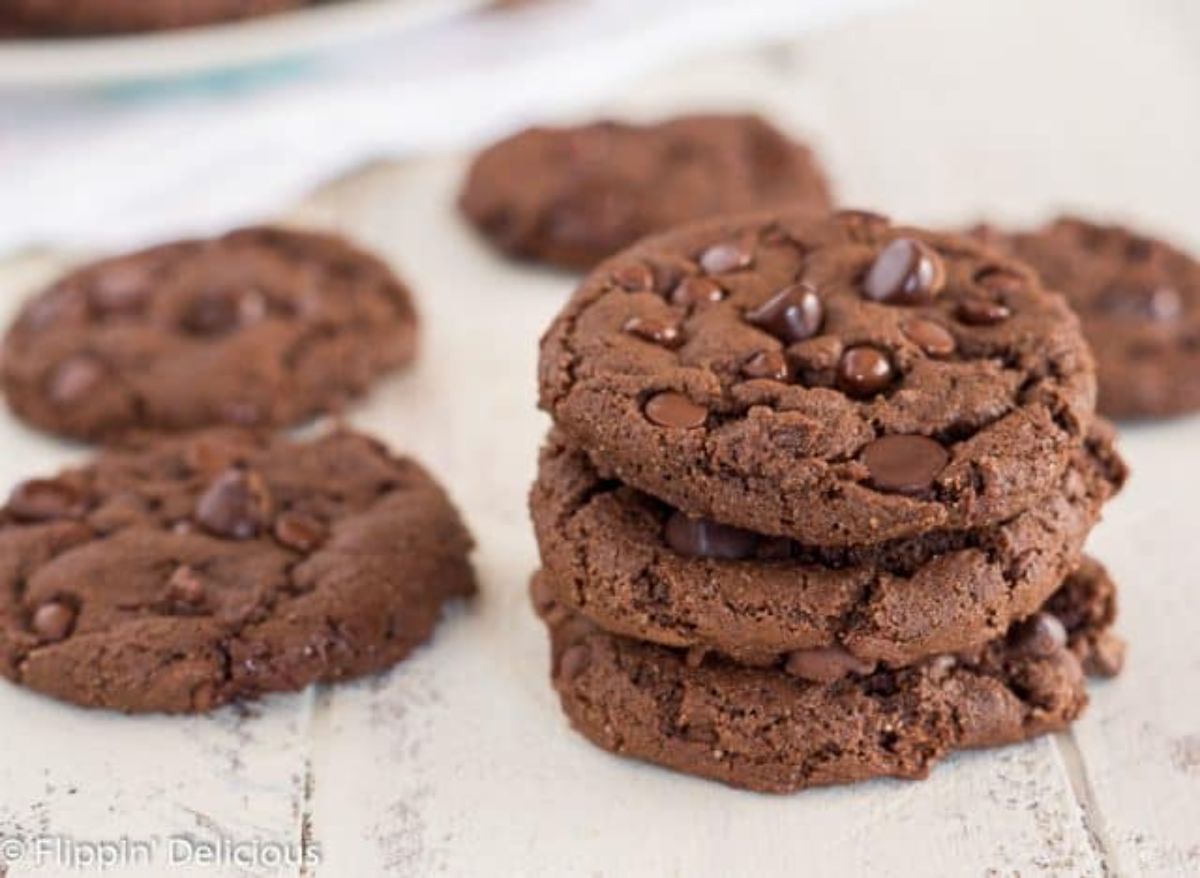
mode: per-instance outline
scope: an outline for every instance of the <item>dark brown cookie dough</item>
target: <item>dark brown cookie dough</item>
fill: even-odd
[[[875,777],[924,778],[935,763],[953,750],[1007,744],[1066,727],[1086,707],[1085,677],[1075,650],[1079,642],[1104,635],[1099,622],[1076,607],[1060,605],[1059,609],[1078,614],[1081,626],[1071,629],[1045,611],[970,654],[937,656],[904,669],[863,672],[844,667],[841,676],[824,683],[805,682],[783,668],[748,668],[714,656],[703,657],[606,633],[578,617],[559,611],[550,615],[554,684],[574,728],[602,748],[688,773],[763,792],[784,793],[814,786],[853,782]],[[1098,566],[1085,575],[1104,577]]]
[[[300,7],[313,0],[5,0],[9,8],[6,13],[31,28],[45,33],[66,34],[100,34],[175,29],[260,16]]]
[[[1045,285],[1064,294],[1079,316],[1096,358],[1099,384],[1098,407],[1102,414],[1121,419],[1162,418],[1200,410],[1200,261],[1175,247],[1116,225],[1104,225],[1066,216],[1037,231],[1007,236],[985,226],[974,230],[984,241],[1007,249],[1039,270]]]
[[[594,270],[542,339],[539,400],[572,444],[586,451],[600,470],[691,515],[824,547],[872,543],[939,530],[975,528],[1008,519],[1055,491],[1093,416],[1096,373],[1076,318],[1061,297],[1045,292],[1031,269],[964,238],[898,227],[875,215],[847,212],[817,221],[802,214],[757,215],[707,223],[650,238]]]
[[[642,237],[684,223],[725,214],[788,204],[825,213],[831,206],[828,186],[813,154],[807,147],[791,140],[760,117],[749,115],[701,115],[681,117],[649,126],[606,121],[575,128],[532,128],[493,145],[475,160],[461,194],[460,207],[469,220],[502,250],[514,256],[584,270]]]
[[[380,260],[331,235],[254,227],[216,239],[178,242],[92,264],[68,275],[28,302],[6,336],[0,373],[10,406],[24,419],[51,432],[90,439],[108,438],[133,429],[180,430],[229,423],[245,426],[289,425],[341,406],[346,399],[364,393],[374,378],[413,359],[416,343],[416,314],[408,291]]]
[[[1060,491],[1007,522],[971,531],[939,532],[875,546],[846,549],[813,548],[683,516],[648,495],[599,477],[584,455],[552,438],[544,451],[530,502],[544,569],[542,600],[558,602],[610,632],[670,646],[718,651],[743,664],[774,663],[781,655],[814,650],[843,651],[846,660],[870,667],[880,662],[899,667],[933,654],[968,648],[1002,635],[1011,623],[1035,613],[1078,565],[1084,541],[1098,517],[1101,505],[1121,485],[1125,468],[1101,429],[1063,475]]]
[[[28,687],[77,704],[135,712],[199,712],[235,700],[373,673],[399,661],[429,637],[445,601],[474,592],[470,537],[443,491],[421,467],[360,434],[342,430],[302,444],[227,427],[170,439],[145,439],[122,449],[105,451],[84,467],[17,486],[0,514],[0,674]]]

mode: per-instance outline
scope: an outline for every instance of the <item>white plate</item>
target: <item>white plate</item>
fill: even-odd
[[[181,31],[127,36],[64,39],[0,40],[0,88],[34,87],[51,88],[112,85],[141,80],[166,79],[296,59],[353,42],[409,30],[482,5],[483,0],[344,0],[260,18]]]

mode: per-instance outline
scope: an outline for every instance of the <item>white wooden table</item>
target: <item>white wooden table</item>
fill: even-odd
[[[86,842],[128,840],[120,875],[510,876],[905,875],[1200,875],[1200,514],[1200,418],[1128,430],[1123,443],[1136,475],[1092,541],[1125,590],[1121,626],[1133,646],[1125,675],[1094,687],[1091,710],[1071,732],[1008,749],[955,756],[921,784],[884,781],[781,798],[745,793],[610,757],[570,732],[548,685],[546,640],[527,607],[525,585],[537,557],[523,503],[546,420],[533,407],[536,339],[573,284],[568,276],[510,266],[485,250],[452,212],[462,159],[440,158],[364,170],[287,213],[291,219],[340,229],[387,254],[418,291],[425,320],[424,352],[415,372],[386,381],[351,420],[424,460],[447,482],[479,540],[480,599],[445,622],[431,646],[387,675],[196,718],[128,717],[77,710],[0,683],[0,840],[64,839],[39,866],[31,852],[8,867],[8,878],[78,874],[63,857],[94,854]],[[651,114],[694,106],[756,106],[811,134],[830,163],[845,200],[920,221],[962,222],[980,214],[1029,219],[1064,204],[1126,214],[1200,247],[1200,55],[1200,13],[1186,1],[1022,3],[942,2],[743,58],[700,59],[651,82],[614,110]],[[0,488],[82,457],[84,450],[37,436],[0,411]],[[20,296],[66,263],[63,254],[25,254],[0,264],[4,318]],[[219,865],[171,865],[173,835],[227,845]],[[320,864],[271,867],[270,856],[282,852],[320,854]]]

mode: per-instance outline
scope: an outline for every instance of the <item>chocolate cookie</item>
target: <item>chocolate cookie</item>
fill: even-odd
[[[682,117],[647,126],[607,121],[574,128],[532,128],[495,144],[474,160],[461,195],[460,206],[465,216],[502,250],[514,256],[583,270],[648,234],[688,222],[728,213],[788,204],[824,213],[832,204],[825,179],[810,149],[786,137],[763,119],[750,115],[702,115]]]
[[[49,431],[88,439],[107,438],[134,428],[180,430],[225,423],[247,426],[287,425],[339,407],[347,398],[363,393],[376,376],[413,359],[416,341],[416,315],[408,291],[381,261],[333,236],[255,227],[212,240],[174,243],[88,265],[66,276],[28,303],[6,336],[0,374],[11,407],[24,419]]]
[[[542,339],[539,401],[573,445],[586,451],[601,472],[657,497],[688,514],[825,548],[870,543],[941,530],[976,528],[1009,519],[1059,488],[1062,477],[1093,416],[1096,374],[1077,320],[1061,297],[1044,291],[1031,269],[964,238],[899,227],[876,215],[847,211],[820,221],[801,213],[750,216],[706,223],[651,238],[607,261],[592,273]]]
[[[714,656],[703,657],[606,633],[560,609],[550,615],[554,684],[574,728],[602,748],[736,786],[776,793],[884,776],[912,779],[925,777],[932,765],[952,750],[1007,744],[1066,727],[1087,705],[1083,671],[1077,654],[1098,638],[1109,636],[1094,615],[1072,604],[1073,587],[1067,585],[1055,609],[1078,616],[1081,627],[1071,628],[1051,613],[1041,612],[1003,636],[968,654],[937,656],[903,669],[863,670],[814,657],[809,664],[833,666],[826,682],[808,682],[783,667],[748,668]],[[1098,579],[1089,587],[1113,592],[1100,567],[1090,565],[1082,576]]]
[[[79,34],[149,31],[181,28],[266,15],[306,5],[312,0],[6,0],[11,15],[30,27],[46,33]]]
[[[1099,382],[1098,409],[1111,417],[1126,419],[1167,417],[1200,410],[1200,261],[1174,247],[1115,225],[1101,225],[1076,218],[1062,218],[1040,230],[1007,236],[986,227],[974,230],[984,241],[1004,247],[1039,270],[1045,285],[1064,294],[1079,315],[1096,357]]]
[[[25,686],[77,704],[135,712],[200,712],[227,702],[375,672],[396,663],[429,637],[445,601],[473,593],[469,537],[446,495],[421,467],[360,434],[342,430],[304,444],[228,427],[170,439],[143,439],[124,449],[105,451],[84,467],[16,486],[0,514],[0,673]]]
[[[530,502],[544,569],[542,604],[555,601],[610,632],[670,646],[719,651],[742,664],[773,664],[783,655],[822,650],[858,667],[901,666],[933,654],[969,648],[1003,634],[1010,624],[1037,611],[1078,565],[1085,538],[1098,518],[1100,506],[1122,483],[1125,468],[1113,450],[1109,433],[1101,429],[1063,475],[1061,489],[1039,504],[998,525],[966,531],[933,533],[874,546],[848,549],[814,548],[684,516],[649,496],[615,482],[602,480],[584,455],[553,438],[544,451]]]

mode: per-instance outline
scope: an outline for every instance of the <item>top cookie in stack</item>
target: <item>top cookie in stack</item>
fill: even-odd
[[[1026,265],[967,239],[896,226],[880,215],[851,211],[824,218],[800,211],[738,217],[696,225],[646,240],[597,267],[541,341],[540,399],[556,423],[530,500],[544,567],[533,588],[535,604],[552,630],[556,685],[574,724],[601,746],[739,785],[776,792],[885,774],[914,778],[951,748],[1006,743],[1069,724],[1086,704],[1082,669],[1116,673],[1121,647],[1111,633],[1114,588],[1097,565],[1080,568],[1084,540],[1125,475],[1107,426],[1095,419],[1096,371],[1075,315]]]

